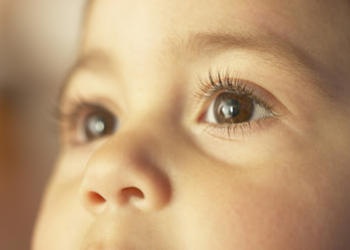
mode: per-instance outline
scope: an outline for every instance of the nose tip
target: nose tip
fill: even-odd
[[[90,212],[96,215],[103,212],[107,209],[118,208],[131,208],[143,211],[148,211],[160,209],[168,203],[171,197],[171,189],[169,180],[165,174],[156,166],[146,162],[132,161],[128,161],[127,166],[125,162],[111,161],[100,161],[100,156],[96,156],[93,160],[89,162],[87,168],[80,191],[84,206]],[[106,156],[102,156],[105,160]]]

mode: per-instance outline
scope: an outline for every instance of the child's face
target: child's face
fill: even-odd
[[[62,149],[56,170],[48,188],[37,226],[33,245],[35,250],[139,249],[237,249],[243,250],[349,249],[350,212],[350,114],[349,109],[350,69],[350,6],[348,1],[207,0],[178,0],[126,1],[99,0],[90,5],[81,57],[70,78],[63,94],[61,106]]]

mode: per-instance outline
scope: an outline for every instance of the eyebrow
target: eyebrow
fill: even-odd
[[[265,53],[279,59],[285,59],[296,66],[309,69],[313,71],[316,69],[317,62],[307,51],[296,45],[287,39],[283,39],[281,36],[270,31],[268,34],[260,33],[262,34],[256,34],[247,32],[223,33],[202,32],[193,34],[184,42],[182,42],[184,47],[196,53],[208,53],[213,52],[217,53],[219,51],[231,49],[242,49]]]
[[[61,103],[67,91],[67,90],[71,83],[71,80],[75,74],[79,71],[83,69],[90,70],[103,70],[108,71],[111,67],[111,63],[112,65],[111,59],[104,50],[100,49],[94,49],[86,53],[85,53],[78,57],[78,58],[73,65],[69,70],[62,82],[62,84],[60,88],[59,87],[58,99],[58,103]]]
[[[246,33],[245,34],[241,33],[235,34],[229,33],[201,32],[199,33],[195,33],[184,39],[176,37],[168,37],[168,40],[171,45],[173,52],[182,49],[192,55],[199,56],[196,54],[209,54],[212,52],[217,52],[232,49],[243,49],[266,53],[274,57],[274,58],[285,59],[298,68],[314,72],[319,68],[318,64],[315,59],[304,50],[290,42],[291,41],[284,40],[277,35],[258,35]],[[101,48],[94,48],[85,53],[80,56],[69,72],[59,92],[59,102],[61,102],[70,83],[71,78],[78,71],[84,69],[88,70],[113,71],[112,67],[113,61],[112,59],[106,50]]]

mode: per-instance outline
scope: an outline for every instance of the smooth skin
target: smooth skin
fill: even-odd
[[[68,113],[75,100],[82,99],[108,109],[118,120],[118,129],[93,140],[86,140],[85,111],[75,114],[76,126],[67,126],[61,121],[61,152],[53,175],[49,183],[36,226],[32,248],[36,250],[168,249],[311,250],[346,250],[350,248],[350,43],[350,2],[346,0],[327,1],[305,0],[282,1],[272,0],[180,0],[118,0],[99,0],[90,2],[87,13],[80,57],[69,78],[62,94],[61,109]],[[251,126],[231,127],[238,124],[217,124],[206,118],[215,95],[208,97],[197,94],[202,79],[205,83],[209,72],[227,72],[244,80],[254,89],[254,93],[271,104],[270,117],[251,121]]]

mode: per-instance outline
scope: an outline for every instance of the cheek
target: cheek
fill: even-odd
[[[304,202],[302,197],[295,197],[286,190],[272,190],[267,188],[261,187],[250,187],[240,189],[243,191],[238,194],[230,201],[232,218],[227,218],[227,222],[232,219],[232,225],[226,224],[227,227],[232,227],[237,231],[238,239],[237,243],[246,249],[301,249],[305,247],[308,249],[321,249],[313,245],[318,241],[314,238],[317,237],[318,226],[314,217],[314,212],[311,205]],[[226,213],[230,213],[230,208],[226,207]]]
[[[77,181],[72,180],[63,184],[54,178],[48,189],[40,211],[33,239],[33,249],[40,250],[50,249],[53,250],[60,250],[64,249],[69,250],[80,249],[81,240],[82,241],[87,229],[91,222],[91,217],[85,210],[81,209],[80,201],[76,194],[78,189],[76,185]]]
[[[188,209],[184,212],[183,225],[187,240],[191,244],[188,249],[237,249],[248,250],[259,249],[263,250],[298,249],[330,249],[328,240],[326,215],[318,206],[317,201],[309,198],[309,194],[294,184],[278,180],[289,180],[280,176],[271,177],[270,181],[258,182],[252,182],[245,178],[232,180],[221,176],[221,182],[212,175],[211,182],[217,185],[209,187],[204,195],[193,194],[186,203]],[[209,240],[195,240],[193,239],[211,239]]]

